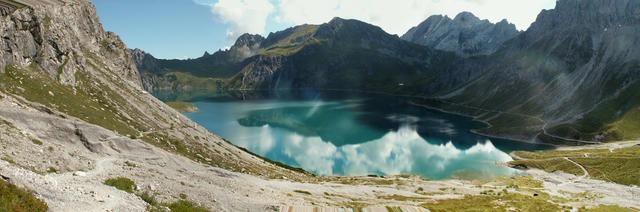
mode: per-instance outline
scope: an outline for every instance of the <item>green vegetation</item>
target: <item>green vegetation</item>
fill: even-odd
[[[104,184],[107,185],[112,186],[120,190],[122,190],[129,193],[133,193],[133,190],[136,186],[135,182],[130,179],[122,177],[117,177],[119,178],[112,178],[105,180]]]
[[[38,145],[43,145],[42,141],[39,140],[35,138],[31,138],[32,143]]]
[[[193,88],[204,89],[208,88],[211,89],[220,88],[225,81],[225,80],[220,78],[204,77],[196,76],[190,73],[184,72],[170,72],[165,75],[169,80],[171,82],[176,84],[175,87],[180,88]]]
[[[560,125],[548,130],[551,134],[567,137],[585,140],[593,140],[595,136],[602,135],[604,141],[627,140],[632,140],[640,138],[640,93],[636,92],[640,89],[640,81],[637,81],[621,92],[617,97],[601,103],[594,109],[585,115],[575,123]]]
[[[499,185],[504,185],[508,187],[506,188],[514,188],[516,189],[520,187],[533,188],[542,188],[542,181],[534,179],[530,176],[514,176],[507,178],[503,177],[499,177],[494,180],[500,183]]]
[[[150,205],[154,206],[157,205],[158,205],[158,203],[153,195],[151,194],[147,191],[144,192],[136,195],[138,196],[144,201]]]
[[[51,25],[51,21],[52,21],[49,15],[47,14],[45,14],[44,21],[44,25],[46,29],[49,29]]]
[[[577,211],[582,212],[600,212],[604,211],[611,212],[631,212],[635,211],[627,208],[623,208],[618,206],[612,205],[599,205],[598,207],[590,208],[582,208]]]
[[[486,113],[486,111],[482,111],[468,106],[457,104],[451,103],[440,99],[426,98],[413,98],[412,102],[419,105],[427,106],[432,108],[439,109],[452,113],[461,114],[471,116],[478,116]]]
[[[294,192],[308,195],[311,195],[311,193],[307,191],[301,190],[294,190]]]
[[[25,211],[42,212],[47,211],[48,207],[45,202],[36,198],[33,193],[23,189],[17,187],[3,180],[0,180],[0,211]]]
[[[621,148],[610,151],[607,149],[588,149],[568,151],[557,150],[532,152],[521,151],[513,152],[518,156],[527,160],[518,160],[509,162],[512,166],[524,168],[538,168],[550,172],[559,170],[580,176],[584,174],[582,170],[577,166],[563,158],[566,157],[583,166],[589,173],[589,177],[596,179],[608,181],[626,185],[640,185],[640,147],[634,146],[635,147]]]
[[[0,91],[5,94],[11,94],[24,97],[27,101],[39,103],[53,110],[57,110],[90,123],[98,125],[122,135],[137,136],[151,128],[157,129],[153,132],[145,135],[139,139],[168,151],[183,155],[195,161],[239,172],[243,170],[247,173],[260,173],[269,177],[281,177],[280,173],[271,173],[258,166],[249,167],[248,162],[240,162],[228,160],[226,155],[216,152],[190,137],[182,138],[172,137],[141,112],[139,108],[135,106],[135,99],[131,100],[125,99],[127,92],[133,96],[136,91],[130,89],[126,83],[115,79],[106,73],[112,72],[98,67],[107,67],[92,53],[86,50],[89,59],[87,63],[95,72],[90,72],[83,70],[79,70],[75,73],[76,85],[64,85],[53,79],[44,71],[39,70],[37,64],[33,63],[28,67],[20,67],[10,64],[5,67],[5,72],[0,74]],[[156,117],[162,119],[162,114],[151,114]],[[23,102],[26,106],[31,103]]]
[[[198,111],[197,107],[194,104],[186,102],[167,102],[165,103],[179,112],[194,112]]]
[[[58,110],[93,124],[99,125],[113,131],[122,134],[138,134],[138,131],[144,128],[140,123],[144,123],[140,118],[139,111],[125,102],[128,102],[121,96],[93,76],[84,71],[80,70],[76,72],[76,79],[79,85],[77,90],[70,86],[60,84],[57,80],[52,80],[41,71],[37,70],[36,65],[31,66],[20,70],[13,65],[6,65],[5,72],[0,74],[0,89],[6,93],[12,93],[23,97],[30,101],[40,103],[50,108],[54,108]],[[121,110],[126,111],[129,116],[125,116]]]
[[[47,173],[56,173],[57,171],[54,167],[50,167],[47,169]]]
[[[133,167],[137,167],[137,165],[136,164],[129,161],[125,161],[124,163],[126,166]]]
[[[443,110],[447,112],[461,114],[475,117],[475,120],[485,122],[490,125],[486,127],[478,130],[475,130],[479,133],[493,135],[519,135],[534,136],[540,132],[544,123],[540,120],[534,117],[526,115],[506,113],[501,113],[476,107],[448,102],[440,99],[420,98],[416,98],[411,101],[416,104],[422,105],[437,109]]]
[[[490,127],[479,130],[479,132],[488,134],[497,135],[519,135],[523,134],[528,135],[534,135],[541,131],[541,127],[545,124],[540,120],[529,116],[523,115],[509,114],[503,113],[496,116],[487,118],[487,122],[492,125]]]
[[[172,212],[209,212],[209,210],[205,208],[196,205],[192,202],[184,200],[179,200],[179,201],[166,205]]]
[[[62,65],[58,67],[57,72],[57,79],[60,80],[60,76],[62,75],[64,68],[67,64],[69,60],[69,58],[67,58]]]
[[[536,159],[510,162],[511,165],[522,166],[529,168],[534,168],[541,169],[548,172],[553,172],[559,170],[575,175],[580,176],[584,174],[582,170],[577,166],[569,161],[562,158],[555,158],[551,159]]]
[[[521,211],[560,211],[565,208],[562,206],[552,203],[550,197],[544,195],[534,196],[530,196],[517,193],[507,193],[501,192],[497,193],[491,192],[486,192],[488,195],[465,195],[465,199],[454,199],[438,200],[434,203],[424,203],[421,206],[435,212],[444,211],[509,211],[509,208],[515,208]]]
[[[298,52],[307,45],[318,43],[322,41],[312,36],[318,28],[318,25],[304,25],[291,28],[279,33],[279,34],[275,36],[286,36],[285,38],[273,39],[278,42],[274,44],[265,44],[269,46],[267,46],[264,51],[260,52],[260,54],[272,56],[286,56],[294,54]]]
[[[149,204],[146,211],[155,212],[164,212],[163,207],[167,207],[173,212],[208,212],[209,210],[205,208],[198,206],[192,202],[185,200],[181,200],[169,204],[165,203],[161,203],[157,201],[154,195],[148,192],[144,192],[136,195],[142,199],[142,200]],[[181,194],[181,198],[185,199],[187,195]]]
[[[267,158],[261,156],[250,151],[245,148],[237,146],[236,147],[245,152],[250,154],[267,162],[279,167],[290,170],[296,172],[305,174],[310,176],[314,176],[313,174],[301,168],[297,167],[290,166],[283,163],[271,160]]]
[[[325,177],[323,180],[325,181],[342,184],[351,185],[391,185],[395,184],[396,181],[394,179],[378,178],[374,178],[360,179],[349,177]]]

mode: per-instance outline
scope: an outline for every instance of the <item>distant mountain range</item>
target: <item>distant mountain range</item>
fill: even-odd
[[[470,56],[487,55],[491,54],[503,47],[503,43],[515,37],[520,33],[513,24],[508,23],[506,19],[493,25],[487,20],[482,20],[468,12],[462,12],[452,19],[446,16],[438,15],[431,16],[417,26],[412,28],[405,34],[401,38],[405,40],[427,46],[435,49],[454,52],[459,55],[466,57]]]
[[[145,89],[177,89],[197,87],[214,87],[222,89],[257,89],[302,88],[360,90],[422,96],[429,99],[415,101],[440,109],[472,116],[491,125],[477,133],[522,140],[539,140],[556,143],[632,139],[640,137],[640,63],[640,51],[636,48],[640,41],[640,2],[629,0],[559,0],[555,9],[542,11],[528,30],[521,32],[505,20],[494,24],[465,11],[452,19],[445,16],[432,16],[400,37],[388,34],[378,27],[359,21],[336,18],[322,25],[301,25],[271,34],[265,38],[258,35],[242,35],[230,49],[189,60],[159,60],[139,50],[131,50],[141,74]]]
[[[140,62],[139,69],[153,74],[142,81],[146,88],[186,88],[192,83],[166,83],[182,81],[176,77],[171,77],[178,73],[186,73],[198,77],[224,79],[223,88],[238,89],[313,88],[348,89],[405,92],[417,90],[439,70],[458,58],[455,54],[437,50],[405,41],[396,36],[385,33],[381,28],[360,21],[335,18],[328,23],[320,25],[301,25],[271,34],[266,38],[256,35],[243,34],[230,49],[190,60],[159,60],[139,50],[132,50],[135,60]]]

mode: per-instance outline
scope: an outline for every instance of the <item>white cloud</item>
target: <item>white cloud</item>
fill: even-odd
[[[509,22],[513,23],[521,30],[526,30],[542,9],[551,9],[555,4],[555,0],[192,0],[197,3],[210,6],[218,22],[228,24],[227,39],[234,40],[243,33],[264,34],[266,25],[278,27],[305,24],[319,24],[327,22],[334,17],[339,17],[351,19],[356,19],[379,26],[388,33],[402,35],[410,28],[417,25],[431,15],[443,14],[452,18],[462,11],[468,11],[483,19],[487,19],[494,23],[506,18]]]
[[[458,0],[454,1],[448,0],[396,0],[392,1],[386,0],[328,0],[311,2],[307,0],[279,0],[277,4],[279,11],[276,17],[276,21],[297,24],[318,24],[326,22],[333,17],[352,18],[367,22],[379,26],[389,33],[402,35],[411,27],[421,22],[431,15],[442,14],[452,17],[463,11],[469,11],[483,19],[488,19],[494,23],[506,18],[520,29],[524,30],[534,21],[538,13],[545,7],[553,6],[554,0]]]
[[[264,33],[267,18],[274,9],[274,6],[267,0],[219,0],[218,2],[211,5],[211,10],[220,22],[231,25],[227,30],[227,38],[233,40],[243,33],[262,34]]]

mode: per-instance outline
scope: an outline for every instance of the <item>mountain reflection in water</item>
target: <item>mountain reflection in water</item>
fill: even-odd
[[[513,160],[506,152],[514,150],[527,150],[548,149],[548,146],[497,139],[493,139],[469,133],[469,130],[484,127],[481,123],[474,122],[467,118],[428,110],[409,104],[406,98],[361,95],[354,97],[331,97],[314,95],[310,98],[293,98],[271,97],[246,101],[225,97],[189,99],[199,108],[199,112],[185,114],[214,133],[223,137],[235,144],[272,160],[299,167],[319,175],[417,174],[429,179],[466,178],[486,178],[518,174],[517,170],[495,164]]]

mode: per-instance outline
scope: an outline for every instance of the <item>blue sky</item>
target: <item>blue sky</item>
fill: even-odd
[[[189,0],[92,0],[96,7],[102,23],[105,29],[117,33],[129,48],[139,48],[150,53],[159,58],[170,58],[199,57],[206,51],[212,52],[231,44],[225,38],[225,31],[228,25],[215,22],[214,17],[209,6],[201,5]]]
[[[389,33],[401,35],[411,27],[418,24],[431,15],[442,14],[452,17],[463,11],[469,11],[481,18],[496,22],[506,18],[521,30],[526,30],[541,10],[554,8],[556,0],[91,0],[95,5],[105,29],[117,33],[129,48],[139,48],[159,58],[198,58],[207,50],[211,53],[230,46],[238,36],[244,33],[260,34],[265,36],[269,33],[304,23],[319,24],[329,21],[333,17],[351,18],[360,20],[379,26]]]

